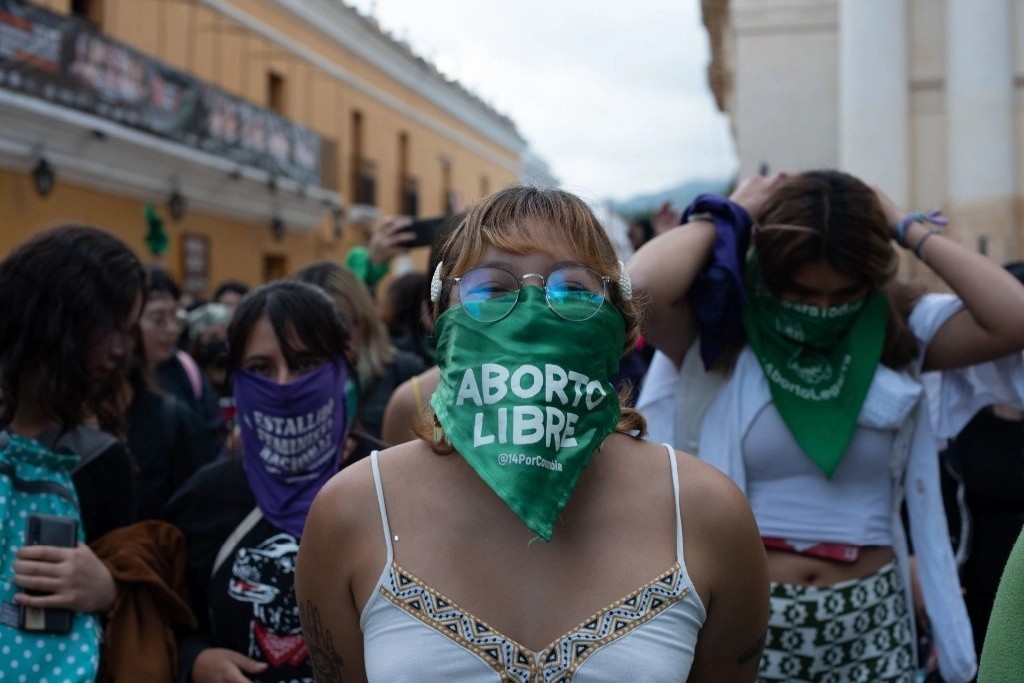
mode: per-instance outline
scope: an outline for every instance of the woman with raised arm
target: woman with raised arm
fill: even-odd
[[[730,476],[748,496],[767,552],[772,588],[772,616],[759,681],[912,681],[916,663],[906,546],[899,510],[906,501],[928,617],[935,623],[939,665],[946,681],[970,681],[977,661],[948,540],[939,491],[936,437],[954,436],[979,407],[995,401],[1019,402],[1024,381],[1020,351],[1024,344],[1024,287],[998,265],[940,233],[941,215],[903,213],[883,193],[842,172],[823,171],[751,178],[730,199],[702,194],[686,212],[682,228],[666,232],[643,247],[629,264],[635,287],[652,300],[644,336],[681,367],[675,438]],[[925,296],[895,281],[899,258],[893,240],[933,270],[955,294]],[[919,377],[922,371],[936,371],[938,414],[929,416]]]
[[[610,382],[623,352],[634,347],[640,313],[626,276],[601,225],[581,199],[562,191],[512,186],[489,196],[473,207],[445,244],[432,283],[441,382],[431,399],[432,414],[417,440],[377,453],[345,470],[320,492],[311,510],[299,554],[296,583],[306,637],[319,682],[408,680],[507,681],[565,680],[752,681],[769,609],[764,555],[750,511],[736,487],[713,468],[668,447],[643,441],[643,416],[621,404]]]

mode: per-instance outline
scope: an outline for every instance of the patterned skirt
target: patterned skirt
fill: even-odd
[[[758,681],[784,681],[804,683],[838,683],[913,682],[914,676],[912,616],[907,604],[903,579],[895,563],[891,562],[870,576],[821,587],[772,583],[769,625],[765,649],[760,663]]]

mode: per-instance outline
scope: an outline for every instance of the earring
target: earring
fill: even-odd
[[[439,262],[436,267],[432,276],[430,287],[430,299],[431,303],[435,303],[439,300],[442,288],[441,274],[443,262]]]
[[[622,261],[619,261],[618,264],[620,269],[619,278],[619,283],[620,295],[624,301],[629,301],[632,297],[632,286],[630,276]]]
[[[448,442],[447,438],[443,429],[439,423],[436,416],[434,417],[433,434],[433,445],[447,444]]]

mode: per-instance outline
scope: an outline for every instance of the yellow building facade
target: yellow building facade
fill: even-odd
[[[0,0],[0,57],[39,67],[12,44],[36,30],[35,43],[48,36],[38,24],[68,22],[99,40],[82,39],[64,48],[63,62],[78,64],[68,50],[88,53],[97,43],[107,71],[118,71],[120,90],[131,90],[135,55],[170,68],[151,97],[174,97],[175,74],[181,72],[235,107],[253,105],[259,120],[290,127],[320,155],[311,176],[245,163],[231,148],[205,148],[185,132],[177,140],[132,124],[132,109],[100,106],[87,111],[51,88],[45,97],[34,97],[15,70],[0,72],[0,255],[43,227],[70,222],[98,225],[120,236],[147,261],[158,260],[147,250],[144,208],[151,204],[163,218],[170,248],[158,259],[194,293],[207,296],[218,282],[231,278],[257,284],[322,258],[342,258],[350,247],[367,239],[351,218],[371,207],[383,214],[439,215],[519,179],[527,145],[510,122],[339,0],[17,0]],[[41,163],[54,174],[52,192],[38,191]],[[178,220],[168,204],[173,195],[182,198]]]

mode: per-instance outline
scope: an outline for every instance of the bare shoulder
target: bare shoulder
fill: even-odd
[[[688,453],[672,450],[677,464],[679,487],[679,501],[684,514],[691,510],[698,518],[725,523],[734,522],[750,515],[750,509],[744,494],[726,475],[713,466]],[[666,445],[618,433],[611,436],[605,445],[613,448],[613,454],[629,456],[625,458],[612,458],[617,467],[616,476],[624,479],[636,480],[646,488],[652,479],[666,477],[668,464]]]
[[[382,425],[382,438],[388,443],[396,444],[406,442],[415,437],[411,430],[414,422],[426,406],[439,381],[439,369],[435,366],[416,376],[409,378],[394,390],[386,405]]]
[[[410,409],[418,409],[422,407],[417,404],[417,388],[425,406],[439,382],[440,372],[438,366],[433,366],[423,372],[404,381],[393,391],[388,403],[389,405],[393,403],[399,406]]]
[[[371,458],[367,457],[346,468],[330,479],[317,495],[309,515],[324,514],[335,520],[340,524],[364,521],[372,521],[376,523],[379,511]],[[391,466],[395,461],[414,462],[425,445],[417,440],[379,451],[377,455],[380,472],[405,469]]]
[[[359,589],[368,577],[376,577],[385,561],[386,549],[383,534],[383,524],[371,458],[366,458],[351,465],[333,477],[318,493],[312,505],[304,528],[300,554],[304,555],[311,566],[329,567],[340,577],[347,577],[354,582],[355,589]],[[413,451],[423,445],[413,442],[378,452],[379,467],[385,489],[396,494],[401,486],[396,486],[394,473],[404,473],[407,468],[393,465],[396,460],[416,461]]]
[[[726,555],[763,554],[758,528],[746,496],[726,475],[713,466],[692,455],[677,450],[676,455],[679,471],[680,489],[679,504],[688,540],[724,550]]]
[[[364,526],[375,522],[378,508],[370,458],[366,458],[353,464],[332,477],[318,492],[310,509],[304,533],[305,538],[310,536],[310,530],[319,530],[331,537],[340,535],[357,537]]]
[[[679,450],[675,452],[679,469],[680,489],[680,501],[692,501],[704,509],[724,513],[731,511],[749,512],[749,506],[743,493],[729,477],[713,466],[693,455]]]
[[[769,579],[767,561],[757,524],[744,494],[726,475],[707,463],[687,453],[676,452],[680,478],[680,508],[685,531],[686,565],[707,610],[707,617],[701,631],[689,681],[754,681],[763,644],[769,611]]]

